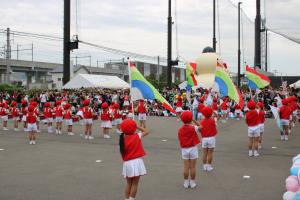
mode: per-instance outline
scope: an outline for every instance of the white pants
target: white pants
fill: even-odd
[[[182,148],[181,151],[182,155],[182,159],[186,160],[193,159],[197,159],[198,157],[198,149],[197,145],[192,147],[186,148]]]
[[[204,137],[206,138],[202,138],[202,148],[215,148],[216,144],[216,138],[214,137]]]
[[[37,124],[35,123],[28,123],[27,125],[27,129],[30,133],[32,131],[36,132],[37,130]]]
[[[258,125],[256,126],[252,126],[248,127],[248,137],[259,137],[260,135],[260,126]]]

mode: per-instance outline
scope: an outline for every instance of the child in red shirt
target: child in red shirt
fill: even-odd
[[[111,138],[109,134],[110,130],[112,127],[112,121],[111,121],[113,117],[112,113],[111,113],[108,105],[105,101],[101,106],[102,110],[100,114],[101,124],[102,129],[103,127],[103,136],[105,139],[109,139]]]
[[[138,104],[137,109],[138,115],[138,119],[140,123],[140,126],[146,128],[146,120],[147,112],[148,112],[146,104],[144,100],[145,99],[141,99]]]
[[[220,106],[221,110],[222,117],[221,115],[222,121],[221,119],[222,123],[226,123],[227,118],[228,114],[228,102],[227,98],[223,98],[223,101]]]
[[[32,105],[31,104],[28,108],[28,112],[26,116],[27,124],[27,129],[29,133],[29,144],[34,145],[36,144],[36,138],[35,134],[37,131],[37,123],[36,125],[37,120],[37,116],[35,112],[35,107]]]
[[[8,111],[9,113],[8,107],[6,103],[7,102],[3,102],[0,107],[1,117],[2,115],[3,126],[3,130],[8,131],[6,130],[10,130],[7,128],[8,115]]]
[[[17,106],[17,102],[15,101],[14,100],[11,104],[10,112],[12,116],[12,118],[14,122],[14,131],[19,131],[18,127],[19,113],[19,109],[15,106]]]
[[[122,157],[123,163],[123,171],[122,173],[127,182],[125,189],[125,196],[126,200],[134,200],[136,196],[139,182],[141,176],[146,175],[146,169],[143,160],[143,158],[146,154],[143,148],[141,138],[149,134],[147,130],[141,127],[138,127],[135,121],[131,119],[125,119],[120,126],[122,133],[120,136],[119,140],[120,152]],[[137,129],[142,132],[136,133],[136,132]]]
[[[203,159],[203,170],[208,172],[213,170],[212,164],[214,148],[215,148],[217,131],[216,123],[213,117],[212,118],[213,110],[209,107],[207,106],[202,109],[202,114],[203,112],[204,119],[200,121],[201,128],[200,132],[201,132],[202,139]]]
[[[26,132],[27,130],[27,121],[26,117],[28,112],[27,107],[27,102],[26,100],[22,100],[21,105],[22,106],[21,109],[22,118],[24,131]]]
[[[93,111],[91,107],[90,106],[90,100],[87,99],[83,101],[83,106],[82,111],[85,127],[85,139],[91,140],[95,138],[91,136],[92,134],[93,117]]]
[[[64,116],[65,122],[68,128],[68,134],[69,136],[73,136],[75,134],[72,132],[72,128],[73,122],[72,115],[71,104],[67,103],[64,106]]]
[[[117,133],[121,133],[120,129],[120,125],[122,122],[122,112],[120,110],[120,105],[117,103],[115,103],[114,108],[113,116],[114,120],[114,125],[116,125],[116,131]]]
[[[286,141],[288,140],[289,128],[289,123],[290,117],[292,113],[292,111],[288,105],[288,101],[287,99],[283,99],[282,102],[282,107],[280,107],[279,111],[279,115],[281,123],[282,126],[284,131],[284,135],[281,136],[281,140],[286,140]]]
[[[55,116],[56,126],[56,134],[62,134],[61,130],[62,130],[63,114],[63,107],[61,105],[61,100],[57,100],[56,103],[56,107],[54,109]]]
[[[236,120],[240,120],[242,112],[241,113],[241,108],[239,104],[236,104],[235,106],[235,110]]]
[[[44,105],[44,109],[43,114],[45,118],[46,124],[47,122],[48,133],[52,133],[53,131],[52,125],[53,121],[53,111],[51,107],[49,106],[51,106],[50,102],[46,102]]]
[[[262,145],[262,138],[264,131],[265,116],[264,105],[262,102],[258,102],[257,106],[259,115],[259,119],[260,135],[258,144],[258,148],[261,149]]]
[[[203,118],[202,111],[202,109],[206,106],[202,103],[204,102],[204,98],[202,97],[201,96],[197,109],[198,114],[197,119],[201,120]]]
[[[249,109],[245,116],[246,124],[248,125],[248,129],[249,145],[248,144],[249,150],[249,155],[250,157],[254,155],[255,157],[259,156],[258,149],[258,143],[260,135],[260,128],[259,124],[260,124],[259,118],[259,114],[257,110],[256,109],[256,104],[254,101],[250,100],[247,105],[247,106]]]
[[[195,177],[196,179],[196,161],[198,158],[198,144],[200,144],[200,140],[197,134],[197,131],[199,131],[198,123],[194,120],[193,121],[193,116],[192,112],[188,111],[183,111],[185,112],[182,112],[180,117],[184,125],[181,126],[178,131],[178,138],[181,149],[182,158],[184,161],[184,167],[183,171],[184,181],[184,185],[183,183],[184,188],[189,188],[187,187],[195,188],[196,186]],[[197,126],[195,126],[190,123],[194,122]],[[189,177],[191,178],[189,181]]]

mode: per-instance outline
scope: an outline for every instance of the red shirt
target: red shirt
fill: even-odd
[[[44,112],[43,113],[46,119],[47,118],[52,118],[53,117],[52,110],[51,108],[47,107],[45,109],[44,107]]]
[[[257,110],[251,110],[247,112],[245,116],[246,118],[246,124],[249,126],[256,126],[260,124],[259,118],[259,114]]]
[[[27,107],[22,107],[21,110],[22,115],[26,115],[28,111],[27,112]]]
[[[236,110],[240,110],[241,108],[239,104],[236,104],[235,107]]]
[[[138,113],[147,113],[146,107],[144,103],[139,103],[138,108]]]
[[[217,132],[217,129],[215,121],[213,118],[206,118],[202,120],[201,119],[200,124],[201,124],[203,128],[200,130],[202,138],[211,137],[212,137],[216,136]]]
[[[64,119],[72,119],[72,114],[71,110],[66,110],[65,114],[64,115]]]
[[[82,107],[83,117],[85,119],[89,119],[93,118],[92,113],[92,109],[89,107],[84,107],[83,109]]]
[[[108,109],[104,110],[103,110],[101,114],[101,120],[103,121],[107,121],[111,120],[111,118],[110,113]]]
[[[261,124],[265,122],[265,111],[263,110],[259,110],[259,123]]]
[[[297,110],[298,106],[296,102],[294,101],[289,104],[291,109],[294,111]]]
[[[26,117],[26,118],[28,124],[36,123],[37,119],[37,114],[36,116],[35,112],[29,112]]]
[[[2,107],[1,106],[0,112],[1,116],[6,116],[8,114],[8,110],[6,108]]]
[[[114,113],[114,119],[118,119],[122,118],[122,115],[119,109],[115,109],[113,115]]]
[[[220,107],[221,105],[221,110],[227,110],[228,108],[227,102],[225,102],[221,103]]]
[[[218,110],[218,104],[215,102],[212,103],[212,108],[214,111]]]
[[[140,136],[138,134],[135,134],[131,135],[124,135],[124,150],[125,150],[122,156],[123,161],[127,161],[132,160],[138,158],[144,157],[146,154],[143,148]]]
[[[203,105],[205,104],[199,103],[197,109],[198,113],[202,113],[202,109],[206,106]]]
[[[178,100],[176,104],[176,107],[182,107],[183,103],[182,100]]]
[[[58,117],[62,117],[63,115],[63,107],[60,105],[54,108],[55,116]]]
[[[15,107],[12,107],[11,110],[12,117],[18,117],[19,115],[19,109]]]
[[[200,142],[200,140],[195,129],[195,126],[194,126],[190,124],[185,124],[180,127],[178,131],[178,138],[181,148],[187,148],[195,146],[199,144]]]
[[[290,118],[290,114],[291,116],[292,111],[288,106],[284,105],[279,109],[280,120],[281,119],[289,120]]]

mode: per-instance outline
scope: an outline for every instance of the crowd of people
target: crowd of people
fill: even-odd
[[[245,104],[241,105],[228,97],[222,97],[216,92],[201,88],[197,90],[190,96],[184,91],[175,88],[170,90],[164,88],[161,92],[173,107],[176,113],[172,113],[156,100],[147,100],[141,99],[132,103],[129,90],[102,90],[94,89],[56,92],[52,91],[46,91],[29,96],[25,94],[15,92],[11,95],[5,92],[0,94],[0,114],[2,121],[3,131],[9,130],[8,120],[13,121],[13,131],[20,131],[20,127],[29,134],[29,145],[36,145],[36,133],[41,131],[40,124],[46,124],[48,133],[60,135],[64,133],[70,136],[74,136],[73,123],[78,122],[85,127],[83,135],[85,140],[90,140],[94,139],[92,132],[93,120],[101,120],[103,139],[110,139],[112,127],[120,137],[120,151],[123,161],[123,174],[127,181],[125,192],[126,199],[135,199],[140,176],[145,175],[146,171],[142,158],[145,154],[142,144],[141,138],[149,134],[148,127],[146,123],[148,115],[177,117],[178,121],[182,121],[182,125],[178,131],[178,138],[184,167],[183,172],[184,188],[196,188],[196,161],[198,157],[198,146],[201,142],[203,152],[202,154],[203,170],[209,172],[214,169],[212,165],[214,148],[216,147],[216,138],[218,130],[217,123],[226,123],[229,118],[233,118],[237,120],[244,118],[248,129],[247,133],[249,139],[248,148],[250,157],[258,157],[260,154],[259,150],[262,146],[265,117],[275,116],[276,112],[271,112],[272,108],[277,111],[280,124],[280,139],[286,141],[298,118],[299,94],[291,90],[276,90],[269,88],[254,91],[250,90],[242,91],[242,96]],[[136,114],[139,125],[133,120]],[[63,121],[67,127],[63,131]]]

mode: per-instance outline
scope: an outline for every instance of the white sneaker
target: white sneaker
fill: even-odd
[[[87,135],[85,135],[85,139],[89,139],[89,136]]]
[[[70,136],[74,136],[74,133],[70,132],[68,132],[69,137]]]
[[[288,135],[285,135],[284,138],[285,141],[288,141]]]
[[[254,154],[254,156],[257,157],[259,156],[258,150],[257,152],[255,149]]]
[[[56,129],[55,134],[58,134],[59,133],[58,129]]]
[[[203,171],[207,171],[207,164],[203,164]]]
[[[62,133],[60,129],[58,132],[59,135],[62,135]]]
[[[32,145],[32,141],[29,141],[29,144]]]
[[[189,188],[189,180],[184,180],[184,182],[183,186],[185,189]]]
[[[14,128],[14,131],[19,131],[19,129],[18,128]]]
[[[104,134],[103,138],[104,137],[106,139],[110,139],[112,137],[110,135]]]
[[[248,154],[250,158],[251,157],[253,156],[253,151],[251,150],[250,149]]]
[[[281,135],[280,138],[282,142],[285,138],[284,135]]]
[[[209,172],[213,170],[214,169],[209,163],[207,166],[207,171]]]
[[[37,144],[36,143],[33,139],[32,144],[33,145]]]
[[[190,188],[193,189],[197,186],[196,182],[194,181],[196,180],[190,180]]]
[[[90,140],[93,140],[95,138],[92,136],[88,136],[89,141]]]
[[[288,131],[289,135],[291,133],[291,129],[289,129]]]
[[[8,131],[6,130],[10,130],[8,128],[4,127],[3,126],[3,130]]]

